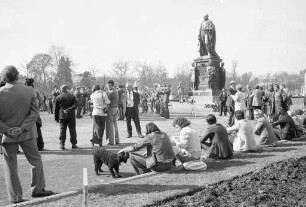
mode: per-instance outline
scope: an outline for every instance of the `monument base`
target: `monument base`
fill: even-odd
[[[195,104],[199,105],[212,104],[219,100],[219,95],[221,91],[217,90],[208,89],[204,90],[195,90],[188,92],[188,96],[195,101]]]

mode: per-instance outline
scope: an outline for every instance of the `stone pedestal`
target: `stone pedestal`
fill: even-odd
[[[196,103],[203,104],[210,104],[215,102],[219,100],[219,95],[225,83],[225,71],[222,64],[221,65],[222,60],[218,57],[214,56],[202,56],[194,59],[194,63],[195,77],[195,84],[196,82],[195,90],[189,91],[189,96],[193,96]]]

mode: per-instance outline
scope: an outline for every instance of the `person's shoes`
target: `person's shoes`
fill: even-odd
[[[102,144],[99,144],[99,147],[102,147]]]
[[[78,116],[75,118],[82,118],[82,116]]]
[[[106,144],[109,146],[113,146],[114,145],[110,143]]]
[[[131,138],[132,136],[130,133],[127,137],[127,138]]]
[[[22,200],[14,201],[10,201],[15,204],[27,201],[28,200],[23,199]]]
[[[138,134],[139,138],[144,138],[144,136],[142,134]]]
[[[118,145],[121,143],[119,142],[114,143],[117,145]]]
[[[79,148],[77,145],[72,145],[72,149],[76,149]]]
[[[42,189],[43,190],[39,193],[32,194],[32,197],[42,197],[49,196],[55,193],[52,192],[54,191]]]
[[[60,145],[60,149],[59,147],[60,150],[65,150],[65,146],[64,145]]]

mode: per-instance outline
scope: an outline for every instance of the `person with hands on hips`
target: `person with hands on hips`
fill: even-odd
[[[172,148],[170,140],[168,136],[165,132],[160,131],[160,130],[152,121],[146,125],[146,137],[138,143],[128,147],[124,148],[117,153],[124,152],[131,153],[130,160],[132,164],[137,175],[153,171],[161,172],[171,170],[172,168],[172,164],[175,159],[175,155]],[[148,148],[144,156],[133,152],[138,151],[144,147]]]

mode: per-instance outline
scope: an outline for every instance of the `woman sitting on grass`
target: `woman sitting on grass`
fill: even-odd
[[[141,155],[136,153],[131,153],[131,157],[130,160],[132,164],[137,175],[153,171],[161,172],[171,170],[173,161],[175,160],[175,156],[172,148],[170,140],[167,134],[161,131],[155,124],[151,122],[146,125],[146,137],[142,141],[135,145],[124,148],[117,153],[123,152],[134,152],[146,147],[147,151],[145,155]]]
[[[172,136],[171,137],[172,141],[177,145],[173,147],[174,151],[175,154],[179,161],[183,163],[195,160],[199,160],[201,156],[201,151],[200,138],[196,132],[190,125],[190,121],[183,117],[177,117],[173,122],[173,126],[178,130],[180,134],[178,137]]]
[[[234,125],[228,128],[227,131],[229,135],[229,139],[234,142],[233,143],[233,150],[236,151],[252,151],[256,150],[256,145],[253,132],[253,128],[249,121],[244,117],[244,112],[239,110],[235,112],[235,116],[236,120]]]
[[[202,136],[202,138],[201,143],[209,147],[205,154],[204,158],[216,158],[220,159],[229,158],[233,156],[233,153],[231,144],[228,138],[228,136],[226,128],[222,125],[218,123],[217,122],[216,118],[213,114],[209,114],[206,118],[206,120],[208,124],[208,126],[205,132]],[[209,142],[206,141],[209,140]]]

